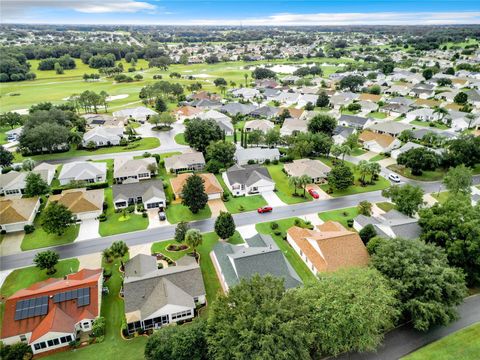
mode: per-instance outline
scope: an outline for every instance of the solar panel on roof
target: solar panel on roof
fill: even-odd
[[[15,320],[21,320],[32,317],[36,316],[45,315],[48,311],[48,296],[43,296],[41,297],[23,300],[21,300],[16,303]]]

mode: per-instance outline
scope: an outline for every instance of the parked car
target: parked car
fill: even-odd
[[[159,219],[160,221],[164,221],[166,220],[166,216],[165,212],[161,211],[158,212]]]
[[[272,211],[273,209],[273,208],[269,206],[265,206],[265,207],[258,208],[258,213],[267,213]]]
[[[389,179],[390,180],[396,183],[399,183],[401,181],[400,177],[396,174],[391,173],[388,177]]]
[[[315,199],[319,199],[319,194],[313,189],[309,189],[308,191],[311,196]]]

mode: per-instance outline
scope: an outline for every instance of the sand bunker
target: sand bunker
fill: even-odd
[[[111,101],[123,99],[127,98],[130,95],[126,94],[122,94],[118,95],[108,96],[106,99],[106,101]]]

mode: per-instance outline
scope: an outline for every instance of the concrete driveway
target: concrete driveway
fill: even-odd
[[[255,229],[255,224],[251,224],[253,225],[247,225],[238,227],[235,229],[239,232],[243,239],[247,239],[257,234],[256,227]]]
[[[170,223],[166,220],[160,221],[159,218],[158,213],[158,209],[150,209],[152,210],[147,210],[147,211],[149,222],[148,228],[155,228],[163,226],[170,225]]]
[[[264,192],[261,194],[267,203],[268,205],[273,207],[276,206],[283,206],[288,205],[282,201],[276,194],[274,191],[267,191],[269,192]]]
[[[76,241],[80,241],[87,240],[100,237],[98,230],[99,230],[99,220],[95,219],[90,219],[86,220],[83,220],[81,224],[80,225],[79,234],[76,240]]]
[[[92,253],[94,254],[89,254],[81,256],[78,256],[79,264],[79,268],[82,269],[84,268],[89,269],[96,269],[101,268],[102,260],[102,253]]]
[[[208,205],[210,208],[212,215],[212,217],[217,217],[220,213],[221,211],[226,212],[228,212],[227,207],[226,209],[224,202],[223,203],[222,199],[213,199],[208,201]]]
[[[5,235],[3,240],[0,245],[0,256],[4,256],[13,254],[20,253],[22,252],[21,248],[21,244],[24,236],[24,232],[22,231],[23,232],[18,232]]]
[[[332,197],[323,190],[316,184],[310,184],[306,186],[307,191],[311,189],[315,190],[318,193],[319,197],[318,199],[313,199],[314,201],[317,200],[317,201],[320,200],[330,199]]]
[[[396,164],[396,160],[392,158],[388,158],[378,161],[379,165],[383,167],[386,167],[390,165]]]

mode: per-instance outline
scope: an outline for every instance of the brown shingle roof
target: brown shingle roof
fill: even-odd
[[[380,95],[364,93],[362,93],[361,95],[360,93],[359,100],[361,100],[375,102],[377,102],[381,100],[382,96]]]
[[[8,199],[0,199],[0,224],[10,224],[27,221],[30,217],[36,206],[39,199],[38,197],[34,197],[30,198]]]
[[[102,210],[104,197],[103,189],[91,190],[88,191],[84,188],[80,189],[74,189],[64,190],[60,195],[54,195],[50,196],[49,201],[57,201],[67,207],[72,213],[77,214],[85,212],[90,212],[95,211]]]
[[[366,130],[360,134],[359,139],[360,141],[364,142],[371,141],[375,141],[380,145],[383,147],[386,147],[390,145],[395,139],[395,138],[388,134],[382,134],[376,133]]]
[[[214,175],[210,173],[202,173],[197,175],[201,177],[204,181],[205,192],[209,195],[219,193],[223,193],[223,189]],[[171,186],[176,196],[180,196],[184,185],[189,177],[193,175],[192,173],[181,173],[177,177],[170,179]]]
[[[326,272],[335,271],[341,268],[355,266],[364,266],[368,264],[368,254],[362,241],[357,233],[346,229],[337,222],[329,221],[319,226],[317,230],[310,230],[294,226],[287,230],[288,234],[319,272]]]

